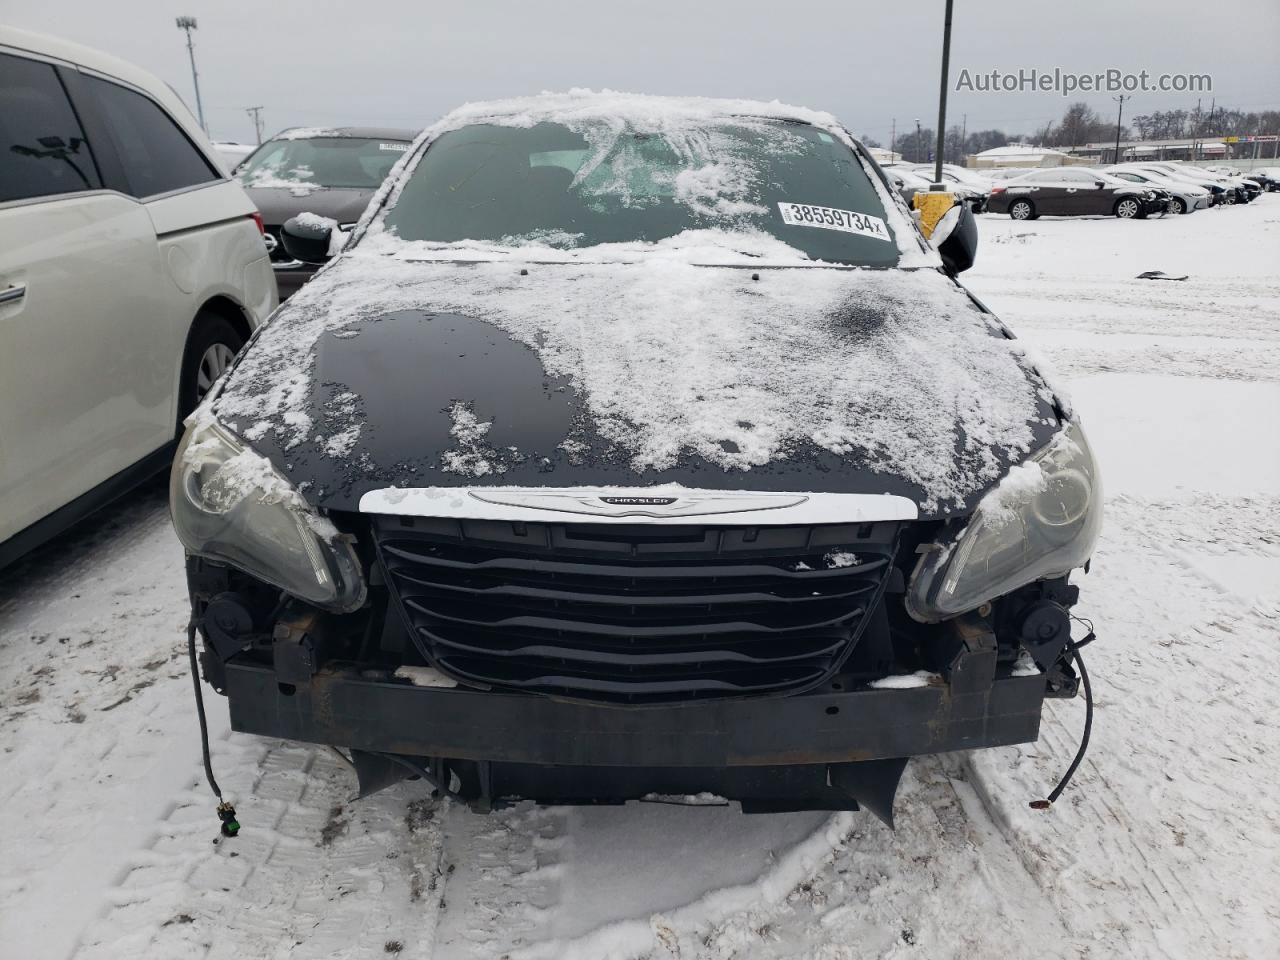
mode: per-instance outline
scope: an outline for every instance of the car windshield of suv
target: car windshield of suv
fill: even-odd
[[[284,138],[270,142],[251,156],[236,173],[246,187],[326,187],[372,189],[380,185],[396,162],[408,149],[407,143],[399,141],[345,137],[316,137],[294,139]]]
[[[426,151],[382,225],[401,240],[441,244],[468,243],[517,248],[538,245],[572,252],[610,243],[655,243],[693,230],[732,250],[736,241],[755,249],[781,241],[807,259],[865,266],[895,266],[899,253],[880,198],[854,151],[831,134],[808,124],[735,117],[655,133],[634,131],[603,120],[570,127],[548,121],[525,127],[478,123],[445,133]]]

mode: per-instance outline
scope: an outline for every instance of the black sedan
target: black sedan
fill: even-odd
[[[263,216],[266,239],[282,302],[310,278],[317,268],[289,257],[280,242],[280,227],[287,220],[304,212],[331,219],[345,229],[350,229],[397,160],[404,156],[415,135],[414,131],[386,128],[345,127],[341,128],[295,128],[287,130],[260,146],[236,168],[236,174]]]
[[[611,802],[710,791],[755,810],[867,808],[887,818],[908,757],[1036,740],[1044,698],[1074,696],[1085,676],[1071,634],[1072,572],[1087,563],[1101,523],[1099,476],[1081,425],[1009,330],[955,280],[973,261],[977,233],[970,209],[953,206],[927,241],[868,153],[833,117],[779,105],[576,93],[464,107],[426,134],[330,265],[274,315],[192,419],[173,467],[172,520],[188,555],[191,659],[200,631],[205,679],[228,697],[234,730],[334,745],[348,751],[363,794],[414,775],[484,811],[511,800]],[[308,263],[329,259],[329,230],[301,216],[283,225],[285,247]]]
[[[1170,206],[1170,197],[1166,191],[1125,181],[1106,173],[1090,169],[1069,167],[1038,170],[994,188],[988,201],[988,210],[997,213],[1006,213],[1016,220],[1032,220],[1042,215],[1057,216],[1114,216],[1124,219],[1136,219],[1167,212]]]

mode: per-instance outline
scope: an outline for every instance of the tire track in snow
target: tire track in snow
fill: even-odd
[[[323,748],[235,736],[219,743],[215,759],[227,794],[234,797],[243,826],[239,837],[219,839],[211,798],[197,773],[189,789],[178,796],[147,847],[129,858],[110,897],[112,907],[87,930],[75,960],[129,956],[231,958],[428,958],[434,956],[434,932],[441,895],[441,808],[419,784],[406,783],[352,805],[353,776],[344,763]]]
[[[475,814],[460,804],[451,804],[444,817],[445,841],[441,864],[446,878],[437,937],[436,960],[457,960],[474,957],[498,957],[543,937],[560,901],[560,881],[563,875],[563,855],[570,840],[565,808],[542,808],[526,803],[486,815]]]
[[[1155,502],[1124,496],[1108,502],[1108,520],[1082,610],[1100,625],[1099,642],[1089,648],[1097,705],[1093,748],[1071,788],[1050,814],[1031,812],[1019,802],[1052,784],[1076,748],[1082,721],[1081,705],[1049,704],[1038,743],[972,755],[974,785],[1031,874],[1060,909],[1073,933],[1123,955],[1141,958],[1263,957],[1280,951],[1276,933],[1280,912],[1261,892],[1280,884],[1275,837],[1280,835],[1280,806],[1267,788],[1280,772],[1272,755],[1277,723],[1268,717],[1269,695],[1254,679],[1280,670],[1280,612],[1273,601],[1242,602],[1183,561],[1187,553],[1274,562],[1280,542],[1280,514],[1272,498],[1194,496],[1185,501]],[[1164,603],[1134,604],[1157,586]],[[1248,884],[1232,884],[1234,876],[1248,876]]]

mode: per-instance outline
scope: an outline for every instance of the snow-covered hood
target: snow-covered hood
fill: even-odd
[[[392,486],[642,486],[672,482],[705,489],[889,493],[911,497],[926,515],[963,511],[1059,427],[1053,395],[1000,324],[938,271],[700,266],[655,256],[630,263],[416,262],[353,252],[334,262],[281,308],[242,355],[213,408],[219,419],[270,458],[312,504],[353,511],[364,492]]]
[[[279,225],[304,211],[332,219],[339,223],[353,223],[360,217],[374,192],[374,188],[329,188],[300,182],[293,186],[247,187],[246,191],[261,213],[266,224]]]

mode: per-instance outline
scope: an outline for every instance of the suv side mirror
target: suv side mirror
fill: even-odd
[[[321,264],[330,259],[330,242],[333,229],[336,225],[334,221],[308,213],[303,213],[289,219],[281,226],[281,240],[285,250],[292,258],[306,263]]]
[[[1098,188],[1102,188],[1105,186],[1105,182],[1100,180],[1095,181],[1095,186]]]
[[[978,244],[978,234],[975,216],[967,204],[957,203],[943,215],[935,227],[931,238],[942,260],[944,268],[952,277],[970,268],[975,261]]]

